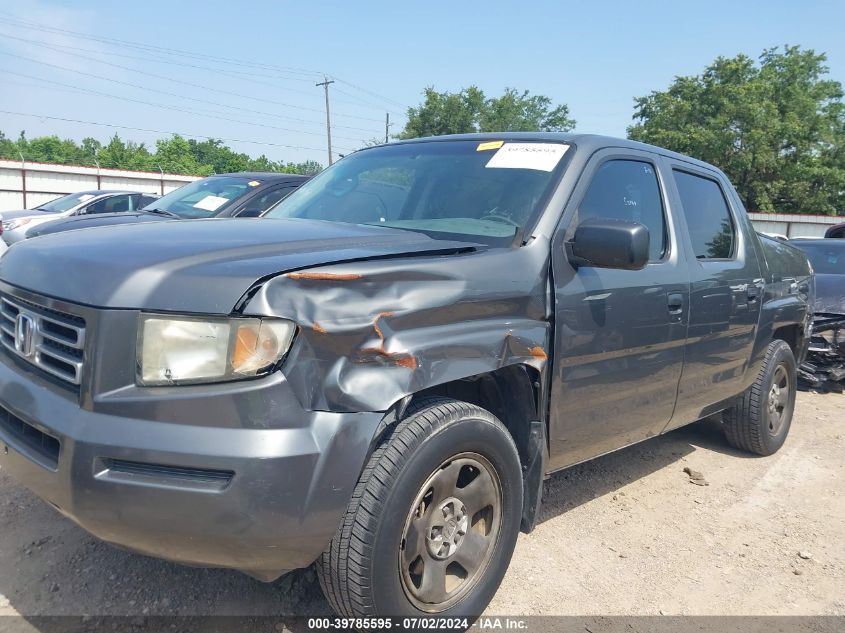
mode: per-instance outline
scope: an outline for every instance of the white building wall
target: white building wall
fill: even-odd
[[[100,169],[89,167],[0,160],[0,213],[5,210],[32,208],[62,195],[88,190],[103,189],[121,189],[160,194],[169,192],[187,183],[198,179],[198,177],[176,174],[107,169]],[[24,173],[26,194],[24,202]]]
[[[794,214],[748,213],[757,232],[781,235],[789,238],[802,237],[823,237],[826,230],[832,225],[845,222],[845,216],[829,216]]]

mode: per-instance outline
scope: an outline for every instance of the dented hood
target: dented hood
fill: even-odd
[[[230,313],[238,301],[258,279],[294,270],[330,263],[409,255],[453,253],[473,248],[466,243],[438,240],[411,231],[320,221],[275,219],[248,220],[212,219],[184,222],[159,222],[137,225],[105,227],[57,234],[25,241],[14,246],[0,260],[0,280],[37,293],[93,307],[221,314]]]

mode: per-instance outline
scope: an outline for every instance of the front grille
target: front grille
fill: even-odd
[[[49,374],[73,385],[79,386],[82,374],[85,338],[85,321],[80,317],[57,311],[49,308],[8,296],[0,296],[0,343],[12,354],[32,364]]]
[[[12,440],[16,440],[26,449],[42,458],[48,466],[55,469],[57,467],[60,450],[60,443],[58,439],[41,431],[12,414],[4,408],[0,406],[0,427]]]

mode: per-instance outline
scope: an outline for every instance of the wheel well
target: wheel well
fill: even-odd
[[[528,366],[514,365],[490,372],[442,384],[415,394],[411,400],[433,396],[441,396],[472,403],[489,411],[505,425],[515,442],[522,467],[523,505],[521,520],[521,530],[527,533],[532,531],[538,520],[548,446],[545,422],[540,404],[541,400],[540,376],[538,371]]]
[[[772,337],[773,340],[782,340],[787,343],[790,347],[796,360],[798,359],[800,350],[800,342],[802,337],[803,331],[800,325],[796,324],[783,326],[774,330]]]
[[[514,365],[487,373],[473,376],[435,386],[415,394],[412,401],[429,396],[442,396],[471,403],[488,410],[504,424],[512,436],[519,452],[521,462],[525,464],[529,458],[529,422],[539,418],[539,372],[531,367],[523,365]]]

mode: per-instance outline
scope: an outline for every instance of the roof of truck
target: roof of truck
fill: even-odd
[[[483,133],[460,134],[425,137],[395,141],[390,144],[403,144],[407,143],[449,141],[453,140],[484,141],[500,140],[517,142],[521,141],[569,143],[575,145],[582,151],[593,152],[604,148],[613,147],[636,149],[651,152],[700,166],[704,168],[721,172],[718,168],[710,164],[691,157],[656,146],[632,140],[594,134],[551,132],[487,132]]]
[[[295,174],[276,172],[244,171],[238,172],[216,174],[210,177],[241,177],[259,180],[263,182],[294,181],[308,180],[310,176]]]

